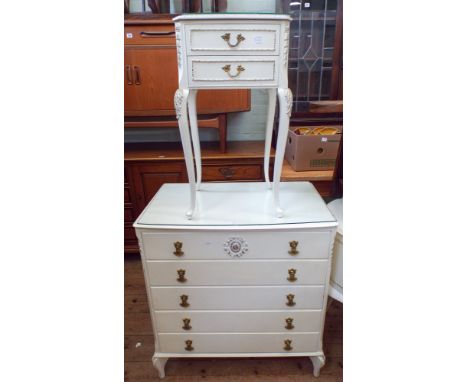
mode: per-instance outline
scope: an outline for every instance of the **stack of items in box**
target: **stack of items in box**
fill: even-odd
[[[296,171],[325,170],[333,170],[335,166],[342,135],[342,126],[297,127],[291,126],[289,130],[285,156],[292,168]]]

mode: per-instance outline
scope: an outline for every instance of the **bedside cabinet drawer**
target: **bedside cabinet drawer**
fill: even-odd
[[[189,86],[207,86],[214,87],[218,86],[227,87],[231,86],[233,87],[244,86],[249,87],[262,86],[277,86],[278,82],[278,75],[277,60],[274,58],[258,58],[232,57],[221,56],[217,57],[189,57],[188,61],[189,67]]]
[[[329,258],[332,231],[328,230],[316,231],[272,231],[259,232],[247,231],[200,231],[196,232],[184,231],[170,231],[166,233],[142,232],[144,255],[147,260],[228,260],[236,257],[247,260],[254,259],[325,259]]]
[[[272,310],[305,309],[322,309],[324,293],[324,286],[267,286],[245,287],[151,287],[151,296],[154,310],[260,310],[267,309]]]
[[[293,310],[289,311],[211,311],[207,312],[201,311],[173,312],[158,311],[154,312],[155,321],[159,333],[224,333],[239,333],[266,332],[270,333],[285,332],[320,332],[321,328],[321,322],[322,310],[312,310],[306,311]]]
[[[254,260],[247,261],[236,260],[219,261],[147,261],[147,267],[150,286],[207,286],[230,285],[325,285],[329,266],[328,260]]]
[[[158,334],[160,350],[158,351],[165,353],[184,353],[188,354],[193,353],[290,353],[313,352],[319,350],[319,333],[303,333],[299,334],[295,333],[257,333],[253,334],[233,333],[225,333],[215,334],[212,333],[208,334]]]
[[[235,54],[244,55],[248,54],[263,55],[279,55],[279,39],[280,25],[263,25],[259,24],[251,25],[227,25],[191,25],[186,27],[186,31],[187,55],[200,55],[204,54],[211,55],[218,55]]]

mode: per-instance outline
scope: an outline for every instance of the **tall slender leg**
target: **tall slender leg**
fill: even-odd
[[[325,357],[324,355],[320,355],[318,356],[314,356],[308,357],[311,359],[313,366],[313,374],[315,377],[319,377],[321,368],[325,365]]]
[[[196,203],[196,188],[195,174],[192,150],[189,127],[189,123],[187,115],[187,102],[189,94],[189,89],[178,89],[175,94],[174,101],[179,127],[187,171],[190,187],[190,208],[186,214],[189,220],[192,218]]]
[[[292,94],[290,89],[286,88],[278,88],[279,107],[280,115],[275,159],[274,168],[273,185],[274,201],[277,217],[283,217],[283,211],[280,207],[279,198],[279,191],[281,174],[289,126],[289,120],[291,115],[292,101]]]
[[[200,190],[201,179],[202,173],[201,158],[200,139],[199,141],[198,124],[197,117],[196,102],[197,90],[190,90],[188,98],[188,108],[189,112],[190,128],[195,159],[196,169],[196,190]]]
[[[276,106],[276,87],[271,89],[267,89],[268,93],[268,111],[266,129],[265,141],[264,164],[264,174],[265,180],[269,189],[272,187],[270,182],[269,175],[269,167],[271,146],[273,127],[274,117]]]
[[[164,358],[153,356],[152,359],[153,366],[158,370],[159,376],[162,380],[165,376],[165,366],[168,359],[169,358]]]

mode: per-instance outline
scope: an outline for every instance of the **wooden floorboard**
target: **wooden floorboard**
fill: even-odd
[[[169,382],[193,382],[197,381],[212,382],[248,382],[253,381],[260,382],[342,382],[343,366],[343,346],[342,321],[343,311],[341,303],[333,301],[327,312],[324,335],[324,351],[327,358],[327,363],[322,369],[320,377],[315,379],[312,374],[312,365],[308,357],[278,358],[210,359],[170,359],[166,365],[166,378],[162,381]],[[151,359],[154,349],[154,341],[141,263],[138,255],[126,255],[124,262],[125,270],[125,333],[124,344],[125,366],[125,382],[148,382],[159,381],[158,375],[152,364]]]

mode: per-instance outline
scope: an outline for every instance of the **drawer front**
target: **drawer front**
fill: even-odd
[[[178,259],[182,260],[215,259],[221,260],[230,259],[239,254],[239,258],[247,260],[254,259],[306,259],[310,258],[325,259],[329,257],[329,250],[332,238],[331,230],[321,231],[264,231],[260,232],[244,231],[237,232],[215,231],[201,231],[197,232],[179,231],[172,231],[165,233],[142,232],[144,253],[147,260],[171,260]],[[175,243],[180,243],[181,247],[179,251],[175,251]],[[290,242],[298,242],[294,252]],[[241,250],[236,253],[236,245],[240,246]]]
[[[243,55],[247,54],[264,55],[279,55],[280,33],[280,25],[233,25],[229,26],[223,25],[190,25],[186,27],[186,39],[188,55],[225,55],[234,54]]]
[[[233,165],[229,166],[217,165],[203,165],[202,172],[202,179],[205,181],[219,181],[242,180],[263,180],[263,169],[261,164],[256,165]]]
[[[151,296],[155,310],[235,310],[257,310],[268,309],[272,310],[307,309],[322,309],[324,293],[324,286],[267,286],[245,287],[227,287],[151,287]],[[185,297],[186,307],[182,306],[184,300],[181,296]],[[288,300],[288,296],[293,295],[292,300]],[[295,305],[287,305],[292,302]]]
[[[235,87],[243,86],[250,87],[277,86],[278,80],[278,67],[276,58],[270,57],[258,58],[224,57],[220,56],[219,58],[203,57],[189,57],[189,86],[228,87],[230,86]]]
[[[230,333],[236,333],[267,332],[271,333],[286,332],[317,332],[321,331],[321,322],[322,310],[301,311],[297,310],[290,311],[213,311],[209,312],[199,311],[175,312],[159,311],[155,312],[155,320],[158,333],[221,333],[225,332]]]
[[[257,333],[253,334],[233,333],[223,333],[217,334],[212,333],[208,334],[158,334],[160,350],[163,353],[184,353],[188,354],[195,353],[291,353],[314,352],[319,350],[319,333]],[[286,340],[290,341],[290,350],[285,350]],[[187,350],[187,341],[191,341],[191,350]]]
[[[176,45],[174,24],[169,24],[167,25],[150,25],[126,26],[124,30],[124,44],[129,45]]]
[[[326,278],[329,261],[325,260],[257,260],[247,261],[237,260],[215,261],[147,261],[147,267],[150,285],[155,286],[203,286],[236,285],[322,285],[326,283]]]

